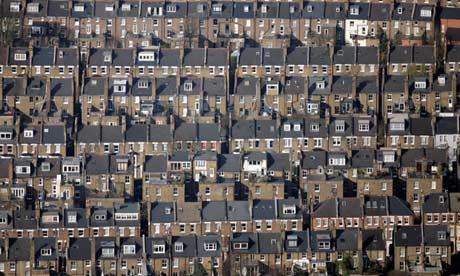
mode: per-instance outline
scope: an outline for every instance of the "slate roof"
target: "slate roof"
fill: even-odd
[[[440,117],[442,118],[438,118],[435,124],[435,133],[436,135],[445,134],[457,134],[458,132],[458,121],[457,117]]]
[[[354,251],[358,250],[358,241],[359,229],[346,229],[344,230],[337,230],[336,233],[336,247],[337,251]]]
[[[197,255],[197,237],[194,235],[188,235],[186,236],[173,236],[172,239],[172,256],[175,257],[196,257]],[[177,252],[175,244],[178,243],[182,243],[183,245],[183,251],[178,251]]]
[[[426,213],[448,213],[449,211],[449,194],[447,193],[430,193],[426,195],[425,196],[423,204],[423,212]]]
[[[344,198],[340,199],[336,198],[332,198],[324,201],[319,204],[315,209],[312,215],[315,217],[336,217],[334,216],[343,217],[362,217],[362,209],[358,198]]]
[[[391,9],[390,4],[378,3],[373,3],[372,2],[370,11],[369,20],[376,21],[386,21],[390,20],[391,14]]]
[[[226,202],[224,201],[205,201],[203,202],[202,203],[202,217],[203,221],[226,221],[226,215],[227,211]]]
[[[271,219],[275,219],[277,218],[275,202],[274,200],[266,199],[255,199],[254,201],[253,199],[252,218],[254,220]]]
[[[35,253],[34,253],[36,261],[37,260],[53,260],[57,258],[56,238],[52,237],[47,238],[39,237],[34,237],[33,242],[34,240],[34,247]],[[41,254],[41,249],[51,249],[51,255],[45,255]]]
[[[302,11],[302,16],[303,18],[316,19],[324,18],[325,10],[325,3],[323,2],[317,2],[311,1],[313,2],[304,2],[303,7],[304,5],[304,9]]]
[[[239,172],[241,169],[242,164],[241,155],[239,154],[219,154],[218,157],[218,167],[217,171],[220,172]]]
[[[150,173],[166,173],[167,171],[167,155],[148,155],[147,154],[146,159],[144,166],[144,171]]]
[[[384,239],[383,234],[383,230],[379,229],[370,229],[366,230],[362,230],[362,234],[363,250],[370,251],[382,251],[386,250],[385,240]]]
[[[90,260],[91,258],[91,240],[88,238],[70,238],[69,240],[68,253],[68,259],[71,260]]]
[[[197,236],[197,256],[200,257],[219,257],[221,254],[221,246],[220,237],[214,234],[210,234],[208,235]],[[217,244],[217,249],[215,250],[205,250],[205,244],[209,244],[207,243],[213,243]]]
[[[283,247],[283,243],[281,239],[281,236],[277,233],[267,233],[259,232],[258,234],[257,232],[258,238],[258,253],[263,254],[278,254],[282,252]]]
[[[419,225],[416,225],[412,226],[402,226],[398,229],[396,231],[394,234],[394,242],[395,246],[421,246],[423,241],[422,240],[422,229]]]
[[[70,97],[73,96],[73,82],[72,78],[51,78],[50,82],[51,86],[50,87],[51,97],[64,96]]]
[[[32,248],[32,239],[28,238],[10,238],[9,240],[8,255],[8,259],[11,261],[30,261],[30,258],[31,250],[24,250],[24,248]]]

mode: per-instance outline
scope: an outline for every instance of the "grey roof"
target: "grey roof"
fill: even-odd
[[[135,124],[137,125],[133,125],[126,129],[125,136],[126,142],[147,142],[148,140],[149,129],[149,125],[141,124]]]
[[[316,65],[331,65],[331,60],[330,51],[329,47],[317,46],[319,47],[310,47],[309,54],[310,54],[309,63],[309,64]]]
[[[289,48],[287,52],[286,63],[289,65],[305,65],[309,63],[309,49],[311,48],[305,47],[297,47],[293,48]]]
[[[140,3],[137,1],[119,1],[119,8],[117,9],[118,15],[118,16],[123,17],[136,17],[140,16],[140,5],[144,4],[145,3]],[[150,4],[152,3],[148,3],[146,4]],[[122,8],[125,7],[125,9]],[[129,6],[129,10],[128,8]]]
[[[92,77],[90,78],[85,78],[84,83],[83,91],[83,95],[90,96],[102,96],[104,95],[104,91],[106,79],[105,77]]]
[[[328,127],[324,119],[315,119],[311,118],[313,119],[306,119],[305,122],[305,137],[327,137],[328,133]],[[317,126],[318,131],[312,130],[312,126]]]
[[[159,17],[159,15],[152,12],[152,10],[156,8],[160,8],[164,9],[165,7],[165,3],[163,2],[141,2],[141,6],[140,17],[146,18],[151,17]],[[139,2],[135,2],[138,3],[140,3]],[[135,17],[137,16],[136,14]]]
[[[451,7],[453,8],[447,7],[440,7],[440,18],[443,19],[460,19],[459,9],[457,8]]]
[[[414,15],[413,21],[431,21],[434,19],[435,7],[431,5],[416,5]],[[422,16],[422,11],[431,11],[431,16]]]
[[[24,96],[26,91],[26,87],[27,79],[26,77],[19,77],[17,78],[3,78],[3,92],[5,96]]]
[[[90,222],[90,226],[93,227],[101,227],[114,226],[114,217],[113,212],[114,212],[113,208],[93,207],[91,209]],[[96,219],[97,216],[100,219]]]
[[[244,233],[233,233],[233,235],[231,239],[232,248],[231,249],[234,253],[238,254],[247,253],[253,254],[258,252],[258,233],[248,233],[242,232]],[[247,243],[248,245],[248,249],[235,249],[234,246],[235,243]]]
[[[416,225],[412,226],[403,226],[396,230],[395,234],[394,235],[394,242],[395,246],[421,246],[423,241],[422,240],[422,229],[419,225]]]
[[[168,49],[162,48],[160,51],[160,56],[159,58],[160,62],[160,66],[177,66],[177,67],[181,66],[180,51],[179,49]]]
[[[370,4],[368,3],[358,3],[354,2],[356,3],[351,3],[348,9],[347,19],[360,20],[368,20],[370,11]],[[357,8],[358,9],[358,13],[357,15],[351,14],[351,11],[353,8]]]
[[[362,246],[364,251],[373,251],[375,250],[382,251],[386,250],[386,245],[385,243],[383,230],[379,229],[369,229],[365,230],[362,230],[362,241],[363,245]]]
[[[80,143],[99,143],[101,140],[101,126],[97,125],[98,126],[92,125],[85,125],[78,131],[77,136],[77,141]]]
[[[238,78],[237,82],[236,93],[238,96],[241,95],[256,95],[256,90],[257,84],[260,80],[253,77],[248,76],[243,78]]]
[[[202,78],[192,77],[183,77],[180,79],[179,94],[184,95],[199,95],[203,88],[203,80]],[[185,88],[185,84],[189,84],[193,85],[191,91],[186,90]]]
[[[206,18],[208,17],[209,13],[209,4],[206,2],[188,2],[187,16],[191,17]]]
[[[299,3],[287,2],[280,2],[279,5],[279,12],[278,17],[284,19],[298,19],[300,16],[301,12],[300,8]]]
[[[175,212],[176,212],[174,203],[172,202],[153,202],[151,206],[150,216],[151,218],[150,219],[151,223],[168,223],[175,222]]]
[[[30,56],[29,49],[24,47],[10,47],[8,53],[9,54],[8,63],[10,65],[29,65],[30,59],[31,58]],[[26,59],[24,60],[15,60],[15,54],[18,53],[25,53],[26,55]]]
[[[233,14],[233,2],[231,1],[220,1],[218,2],[212,2],[210,12],[210,17],[213,18],[231,18]]]
[[[352,84],[353,80],[351,76],[335,76],[333,77],[332,86],[332,93],[347,93],[351,94],[352,92]]]
[[[119,252],[119,246],[117,246],[117,242],[115,237],[97,237],[99,238],[95,238],[95,251],[96,259],[104,259],[109,258],[107,257],[102,255],[102,249],[105,248],[113,248],[115,252],[114,257],[109,257],[110,260],[111,259],[117,259]]]
[[[178,92],[177,81],[176,77],[167,77],[165,78],[157,78],[155,79],[155,83],[156,95],[162,96],[163,95],[176,95]]]
[[[265,233],[259,232],[258,234],[257,232],[258,238],[258,244],[259,248],[258,249],[258,253],[263,254],[278,254],[282,252],[283,247],[283,243],[281,239],[281,235],[278,233]]]
[[[203,48],[188,48],[184,50],[183,65],[186,66],[204,66],[205,64],[205,49]]]
[[[336,247],[337,251],[354,251],[358,250],[359,244],[358,246],[358,241],[359,229],[346,229],[344,230],[337,230],[336,233]]]
[[[36,175],[42,177],[55,177],[59,174],[61,173],[61,159],[59,158],[38,158],[37,160],[37,164]],[[49,166],[49,168],[45,167]]]
[[[49,0],[48,3],[48,16],[57,17],[66,17],[70,16],[70,11],[69,2],[64,0]]]
[[[229,65],[228,54],[228,50],[225,48],[207,48],[206,55],[207,53],[206,59],[207,65],[210,66],[227,66]]]
[[[329,126],[329,134],[332,136],[343,136],[343,137],[347,136],[351,136],[353,133],[353,119],[354,118],[346,116],[348,117],[335,117],[331,119]],[[343,125],[344,127],[344,131],[337,130],[337,125]]]
[[[169,257],[170,249],[167,238],[165,237],[146,237],[145,248],[147,258],[167,258]],[[154,245],[164,245],[165,249],[165,253],[155,253],[154,250]]]
[[[203,201],[202,204],[202,217],[203,221],[226,221],[227,215],[227,210],[226,201]]]
[[[302,119],[297,118],[293,119],[290,118],[285,120],[281,123],[280,130],[280,135],[281,137],[302,138],[304,135],[304,129],[303,131],[304,124],[304,120]],[[285,125],[286,126],[289,125],[289,130],[285,129]],[[295,130],[296,127],[299,127],[299,130]]]
[[[315,77],[310,76],[309,75],[308,80],[309,85],[308,90],[309,95],[325,95],[329,94],[331,85],[328,77]]]
[[[51,85],[50,89],[51,97],[62,96],[66,96],[68,97],[73,96],[73,82],[72,78],[51,78],[50,83]]]
[[[288,171],[291,169],[290,164],[290,158],[289,153],[268,153],[267,156],[268,170],[279,171]]]
[[[249,205],[248,201],[227,201],[227,217],[228,221],[250,221],[251,219]]]
[[[94,13],[94,6],[93,2],[83,1],[76,1],[78,2],[73,2],[73,7],[71,15],[72,17],[81,18],[85,18],[92,17]],[[77,6],[79,6],[83,7],[83,11],[78,11],[74,8]]]
[[[133,78],[131,89],[133,96],[153,96],[153,82],[152,78],[146,77],[143,77],[139,78]]]
[[[42,143],[45,144],[64,144],[65,142],[65,126],[62,124],[58,125],[44,125],[43,128]]]
[[[132,49],[113,49],[112,56],[112,65],[115,66],[133,66],[134,64],[134,50]]]
[[[278,3],[272,2],[258,2],[257,5],[256,17],[259,18],[277,18],[278,12]],[[262,10],[265,9],[264,11]]]
[[[225,79],[222,77],[215,77],[213,78],[204,78],[203,81],[203,91],[205,95],[218,96],[224,96],[226,95],[226,91],[225,86],[226,88]]]
[[[315,209],[313,213],[314,217],[360,217],[362,216],[362,210],[359,198],[343,198],[341,199],[337,198],[333,198],[324,201],[319,204]]]
[[[91,258],[91,246],[92,244],[90,239],[88,238],[70,238],[69,241],[68,250],[67,255],[68,253],[68,259],[71,260],[90,260]]]
[[[108,155],[104,155],[90,154],[92,155],[87,155],[86,160],[85,166],[86,174],[89,175],[95,175],[108,174],[109,172],[109,168],[110,164]]]
[[[46,17],[47,15],[47,1],[45,0],[35,0],[31,1],[28,1],[27,6],[31,5],[38,5],[38,12],[34,12],[36,11],[30,12],[26,7],[26,15],[32,17]]]
[[[124,136],[123,131],[121,126],[101,126],[101,142],[104,143],[120,143],[124,141]]]
[[[255,137],[264,139],[271,138],[278,138],[278,129],[276,125],[276,120],[256,120],[255,123],[256,127],[255,132]]]
[[[450,246],[451,241],[450,236],[450,232],[448,226],[449,225],[424,225],[423,228],[424,234],[423,236],[424,240],[424,244],[427,246]],[[442,239],[440,236],[441,232],[442,234],[443,232],[444,236]]]
[[[116,9],[113,2],[106,2],[98,1],[94,3],[94,15],[95,17],[106,18],[111,18],[115,17],[116,13]]]
[[[253,220],[274,219],[278,218],[277,217],[276,210],[276,204],[275,200],[269,199],[255,199],[253,201],[252,216]]]
[[[453,82],[452,81],[452,74],[448,74],[448,75],[441,74],[434,78],[433,77],[432,86],[432,91],[437,92],[442,92],[451,91]]]
[[[8,247],[8,259],[11,261],[30,261],[30,258],[31,250],[24,250],[24,248],[32,248],[32,239],[28,238],[9,238]]]
[[[32,62],[32,66],[43,66],[47,65],[52,66],[54,62],[55,48],[47,48],[41,47],[43,48],[34,48],[33,51]]]
[[[177,126],[174,132],[174,140],[177,141],[196,141],[198,138],[198,124],[194,123],[182,123],[178,126]]]
[[[101,48],[91,48],[90,51],[88,60],[88,64],[91,66],[111,66],[114,58],[113,50],[109,49]],[[107,59],[106,58],[106,57],[111,57]]]
[[[291,197],[290,198],[284,199],[280,199],[275,202],[277,202],[278,218],[281,219],[300,219],[302,216],[302,212],[301,207],[299,203],[299,200]],[[284,207],[290,207],[294,205],[296,210],[295,214],[284,214]]]
[[[144,171],[150,173],[166,173],[167,171],[167,156],[165,155],[148,155],[145,157],[146,161],[144,165]]]
[[[326,159],[326,151],[320,150],[317,150],[313,151],[303,152],[302,167],[302,169],[316,169],[320,166],[324,167],[327,164]]]
[[[430,63],[432,64],[436,62],[435,55],[435,48],[432,46],[414,46],[413,49],[413,62],[416,63],[421,63],[425,64]]]
[[[404,63],[409,64],[407,63],[412,63],[413,59],[413,47],[411,46],[396,46],[390,51],[389,60],[390,63]]]
[[[366,168],[373,167],[373,163],[375,159],[375,154],[374,150],[362,149],[361,150],[353,151],[352,156],[352,160],[351,160],[353,169],[354,168]]]
[[[356,57],[355,56],[355,52],[356,48],[352,46],[339,46],[334,48],[333,63],[336,64],[354,64],[355,62]]]
[[[177,221],[184,222],[200,222],[201,220],[201,210],[202,203],[200,202],[177,202],[176,205],[177,213],[176,211]]]
[[[289,231],[285,233],[286,238],[284,239],[285,243],[284,250],[286,252],[307,252],[307,251],[310,247],[310,235],[308,230],[306,231]],[[293,244],[290,244],[290,241],[296,241],[296,243],[294,247]]]
[[[395,196],[389,196],[388,199],[388,209],[389,215],[408,216],[413,216],[413,213],[410,207],[406,202]]]
[[[169,157],[168,161],[183,162],[191,161],[192,158],[190,153],[189,152],[184,150],[185,151],[175,151],[170,154]]]
[[[457,117],[442,117],[437,119],[435,126],[435,133],[436,135],[443,134],[458,134],[458,121]]]
[[[376,94],[379,90],[378,77],[374,77],[358,76],[356,79],[356,92],[359,93],[372,93]]]
[[[379,62],[379,52],[378,47],[371,46],[369,47],[357,47],[356,50],[356,63],[359,64],[378,64]]]
[[[305,91],[305,79],[304,77],[296,76],[287,76],[285,79],[284,92],[287,94],[303,94]]]
[[[452,46],[448,47],[446,57],[446,61],[449,62],[459,62],[460,60],[460,45],[454,45],[456,46]]]
[[[196,153],[193,159],[196,160],[202,160],[217,161],[217,153],[213,151],[200,151]]]
[[[433,129],[432,125],[431,118],[425,118],[421,117],[423,118],[410,118],[410,130],[411,134],[416,135],[426,135],[430,136],[433,135]]]
[[[197,132],[198,130],[197,136],[199,141],[219,141],[221,137],[221,134],[220,129],[217,123],[200,123],[198,124],[197,125]]]
[[[22,209],[14,211],[14,228],[17,229],[37,229],[38,225],[38,221],[34,210],[31,210]]]
[[[303,10],[302,11],[302,17],[305,18],[317,19],[324,18],[325,10],[325,3],[323,2],[318,2],[313,1],[309,2],[304,2],[303,6],[304,6]]]
[[[55,63],[59,66],[61,65],[66,66],[78,66],[78,60],[79,53],[77,48],[58,48],[57,51]]]
[[[448,213],[449,211],[449,194],[447,193],[430,193],[426,195],[425,196],[423,204],[423,209],[422,209],[424,213]]]
[[[345,3],[331,2],[327,1],[325,7],[325,18],[336,20],[344,20],[346,16],[346,12]]]
[[[451,212],[459,212],[460,208],[460,193],[456,192],[450,192],[449,195],[449,208]]]
[[[172,239],[172,245],[171,243],[172,251],[172,256],[175,257],[196,257],[197,255],[197,237],[194,235],[190,235],[186,236],[173,236]],[[183,251],[177,251],[176,248],[176,243],[182,243],[183,247]]]
[[[255,121],[253,120],[239,120],[235,122],[234,122],[232,126],[231,133],[231,137],[234,139],[245,139],[254,138],[255,136]]]
[[[311,242],[310,246],[312,251],[314,252],[323,251],[330,251],[334,250],[332,236],[332,232],[328,230],[324,230],[322,231],[312,231],[311,234]],[[331,243],[330,244],[330,248],[319,248],[319,245],[318,247],[320,241],[327,242]]]
[[[262,48],[243,48],[241,49],[240,50],[240,54],[238,59],[239,61],[239,65],[258,65],[262,64]]]
[[[83,208],[69,208],[64,210],[64,226],[67,228],[87,228],[88,226],[88,220],[86,216],[86,210]],[[76,222],[69,222],[69,216],[76,216]]]
[[[384,92],[387,93],[402,93],[405,91],[406,83],[405,84],[406,77],[404,76],[394,75],[390,75],[386,81],[385,80],[384,88]]]
[[[391,9],[390,4],[378,3],[373,3],[372,2],[370,11],[369,20],[374,21],[387,21],[391,19]]]
[[[149,141],[152,142],[168,142],[172,140],[172,133],[171,129],[169,125],[150,125]]]
[[[34,247],[35,253],[34,253],[36,261],[37,260],[53,260],[57,258],[56,238],[52,237],[46,238],[40,237],[36,237],[32,240],[34,241]],[[51,255],[42,255],[41,252],[42,249],[51,249]]]
[[[221,253],[221,242],[219,236],[215,234],[209,234],[211,235],[207,235],[197,236],[197,256],[200,257],[220,257]],[[215,250],[205,250],[205,244],[208,244],[211,243],[217,244],[217,249]]]
[[[372,117],[353,117],[353,131],[354,135],[359,136],[375,136],[377,131],[376,128],[377,128],[374,123],[374,118]],[[365,123],[369,124],[369,129],[368,131],[362,130],[360,132],[359,126],[361,123]]]
[[[27,91],[27,95],[30,96],[37,96],[44,97],[46,94],[46,89],[47,83],[45,78],[33,77],[28,80]]]
[[[408,21],[412,20],[412,16],[413,6],[412,4],[400,3],[395,3],[395,6],[393,12],[392,19],[395,20],[404,21]]]
[[[244,2],[234,2],[233,5],[233,17],[236,18],[248,18],[246,19],[254,18],[254,12],[255,14],[254,8],[254,4],[249,2],[248,3]]]
[[[143,238],[141,237],[126,237],[124,238],[120,238],[120,257],[126,259],[137,259],[142,258],[143,252]],[[123,247],[126,245],[133,245],[135,246],[135,250],[134,254],[124,252]]]
[[[164,16],[167,18],[183,18],[187,17],[187,3],[175,2],[165,2]],[[172,11],[170,12],[168,8],[170,6],[175,6],[176,8],[174,12]]]
[[[217,171],[220,172],[238,172],[240,171],[242,162],[241,161],[241,155],[239,154],[219,154],[218,157],[218,167]]]

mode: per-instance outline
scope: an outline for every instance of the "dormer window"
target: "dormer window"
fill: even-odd
[[[443,204],[444,202],[444,196],[442,195],[440,196],[439,197],[439,203]]]
[[[394,152],[384,152],[383,154],[384,162],[387,163],[393,163],[395,160],[395,156]]]
[[[353,15],[359,15],[359,6],[354,5],[350,7],[350,14]]]
[[[44,172],[49,172],[50,170],[50,163],[48,162],[43,162],[41,165],[41,170]]]
[[[415,84],[415,88],[418,89],[426,89],[426,81],[416,81]]]
[[[391,122],[390,125],[390,130],[395,131],[404,131],[405,127],[405,122]]]
[[[115,253],[115,249],[113,248],[102,248],[102,256],[105,257],[114,257]]]
[[[48,248],[42,248],[40,252],[42,256],[51,256],[52,254],[52,249]]]
[[[245,5],[244,8],[244,12],[247,13],[248,13],[250,8],[249,5]]]
[[[11,2],[10,5],[10,12],[19,12],[21,8],[21,6],[20,2]]]
[[[290,205],[286,206],[283,206],[283,214],[288,215],[295,215],[296,213],[296,206],[294,205]]]
[[[313,10],[313,9],[312,5],[307,5],[307,12],[311,13]]]
[[[184,83],[184,90],[187,91],[192,91],[193,87],[193,83],[188,81]]]
[[[101,215],[95,215],[95,220],[98,221],[104,221],[106,220],[106,216],[103,214],[99,214]]]
[[[8,140],[12,139],[12,133],[10,132],[1,132],[0,135],[0,139],[3,140]]]
[[[298,241],[297,241],[298,239],[296,235],[288,235],[287,238],[288,243],[288,247],[297,247],[298,245]]]
[[[209,243],[205,242],[204,245],[204,250],[207,251],[217,251],[217,243]]]
[[[248,249],[248,243],[238,242],[237,243],[233,243],[233,249],[237,249],[237,250],[239,249],[244,250]]]
[[[143,51],[138,54],[138,61],[154,61],[155,59],[155,52],[151,51]]]
[[[330,241],[319,241],[318,244],[318,248],[321,249],[330,249]]]
[[[148,88],[149,84],[150,83],[146,80],[139,80],[138,83],[138,88]]]
[[[171,215],[171,208],[170,207],[166,207],[165,210],[165,214],[169,215],[170,213]]]
[[[342,12],[341,11],[341,7],[336,7],[336,10],[335,8],[336,13]]]
[[[128,160],[121,160],[117,162],[117,171],[122,172],[127,171],[128,167]]]
[[[34,136],[34,131],[32,129],[28,129],[24,131],[24,137],[29,138],[35,137]]]
[[[30,13],[38,13],[39,11],[39,5],[41,4],[37,3],[29,3],[27,6],[27,12]]]
[[[166,10],[167,8],[167,12],[175,13],[177,10],[177,9],[176,5],[172,4],[168,5],[167,4]]]
[[[222,4],[214,4],[212,8],[213,8],[213,12],[218,13],[222,13]]]
[[[67,217],[68,223],[76,223],[77,221],[77,216],[76,212],[69,212]]]
[[[267,5],[265,4],[264,3],[261,7],[262,14],[263,13],[267,13],[268,9]]]
[[[108,12],[113,12],[114,10],[114,6],[112,5],[106,5],[105,7],[105,11]]]
[[[15,169],[16,173],[19,174],[30,174],[31,169],[30,166],[16,166]]]
[[[397,10],[397,12],[400,16],[403,12],[403,7],[398,7]]]
[[[301,129],[301,125],[299,124],[294,124],[294,129],[293,127],[294,131],[300,131]]]
[[[319,132],[319,124],[311,124],[310,126],[310,130],[313,132]]]
[[[136,252],[136,246],[134,245],[123,245],[123,254],[128,255],[134,255]]]
[[[74,11],[77,12],[84,12],[84,4],[78,4],[74,5]]]
[[[122,3],[121,10],[126,12],[131,11],[131,5],[126,3],[124,3],[123,5]]]
[[[325,87],[325,81],[323,80],[319,81],[317,81],[316,84],[316,88],[319,89],[324,89]]]
[[[176,252],[183,252],[184,248],[184,244],[181,242],[175,242],[174,247]]]
[[[364,120],[360,120],[359,122],[358,120],[358,125],[360,133],[361,132],[368,132],[369,130],[369,121]]]
[[[23,52],[19,52],[21,53],[15,53],[14,56],[14,60],[17,61],[25,61],[27,57],[27,54]]]
[[[423,8],[425,9],[421,9],[420,15],[422,16],[420,17],[430,17],[432,16],[432,12],[431,8]]]
[[[153,245],[153,253],[156,254],[164,254],[165,252],[165,245],[163,244],[159,244],[161,245],[155,244],[157,245]]]
[[[267,86],[267,90],[274,90],[278,91],[278,85],[276,84],[268,84]]]
[[[291,125],[287,123],[285,124],[284,125],[284,131],[289,132],[291,129]]]
[[[438,240],[446,240],[446,232],[444,231],[438,231]]]
[[[114,92],[117,93],[126,93],[127,80],[114,80]]]
[[[111,52],[106,52],[102,55],[104,55],[104,62],[111,62]]]
[[[291,14],[295,13],[295,6],[290,6],[290,12]]]
[[[345,130],[345,122],[342,120],[338,121],[336,121],[335,128],[336,128],[336,132],[344,132]]]

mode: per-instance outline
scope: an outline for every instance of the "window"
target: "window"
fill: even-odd
[[[136,246],[134,245],[123,245],[123,254],[132,255],[136,253]]]
[[[165,253],[165,245],[161,244],[162,245],[154,245],[153,248],[153,253],[156,254],[160,254]]]
[[[248,243],[233,243],[233,248],[236,249],[248,249]]]
[[[217,249],[217,243],[204,243],[204,247],[205,251],[216,251]]]
[[[182,242],[176,242],[174,245],[175,251],[178,252],[183,252],[184,246]]]

